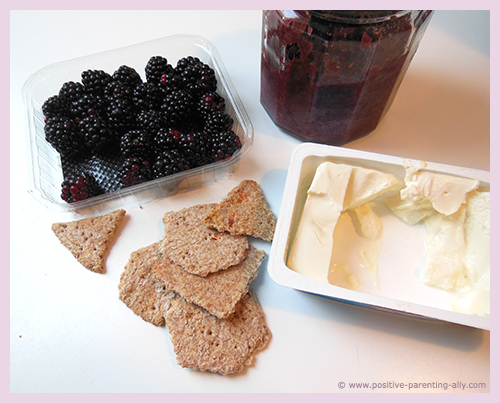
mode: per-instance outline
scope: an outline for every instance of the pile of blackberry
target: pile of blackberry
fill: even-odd
[[[152,56],[145,67],[145,81],[133,67],[122,65],[113,73],[91,69],[81,72],[81,82],[68,81],[62,85],[58,94],[47,99],[42,106],[45,123],[44,129],[46,141],[61,154],[64,181],[61,187],[61,198],[70,203],[100,194],[110,192],[229,158],[241,148],[241,141],[232,129],[234,121],[225,110],[225,100],[217,91],[217,80],[214,70],[197,58],[190,56],[180,59],[174,68],[164,56]],[[89,186],[75,196],[68,190],[77,178],[85,178],[86,183],[92,183],[92,191],[88,191]]]

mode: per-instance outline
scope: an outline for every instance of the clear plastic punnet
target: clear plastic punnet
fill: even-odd
[[[189,35],[176,35],[53,64],[33,73],[25,83],[22,90],[22,98],[28,159],[30,165],[29,189],[33,196],[51,211],[72,212],[85,210],[92,214],[132,205],[142,205],[153,200],[222,180],[237,169],[239,162],[248,152],[253,142],[253,127],[242,103],[213,44],[201,37]],[[217,92],[225,99],[226,111],[234,120],[233,130],[241,141],[241,148],[229,158],[216,162],[93,197],[74,203],[68,203],[61,199],[61,184],[64,180],[60,154],[45,140],[42,106],[46,99],[58,93],[63,83],[70,81],[80,81],[82,72],[89,69],[103,70],[111,74],[123,64],[135,68],[145,82],[144,68],[151,56],[164,56],[173,66],[182,58],[190,56],[196,57],[214,69],[217,79]]]

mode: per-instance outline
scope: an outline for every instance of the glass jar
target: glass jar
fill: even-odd
[[[340,144],[350,141],[373,131],[390,106],[406,71],[416,51],[433,12],[429,10],[390,11],[280,10],[264,10],[263,21],[260,100],[265,109],[276,124],[292,134],[304,140],[332,144]]]

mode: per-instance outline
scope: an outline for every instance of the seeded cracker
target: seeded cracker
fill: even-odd
[[[189,303],[181,297],[175,298],[165,317],[166,325],[170,334],[178,364],[183,367],[201,371],[205,371],[227,375],[238,373],[253,361],[254,354],[266,347],[268,342],[271,337],[271,333],[265,322],[265,316],[259,303],[252,293],[247,293],[237,305],[235,313],[226,319],[219,319],[196,305]]]
[[[227,269],[210,274],[205,277],[194,275],[187,272],[167,258],[164,259],[162,264],[155,268],[153,272],[154,278],[165,285],[169,289],[175,291],[188,301],[202,307],[219,318],[225,318],[234,312],[236,304],[248,291],[250,283],[258,276],[260,266],[265,256],[265,252],[250,246],[248,252],[248,256],[240,263]]]
[[[118,226],[125,214],[125,210],[120,209],[101,216],[87,218],[71,222],[59,223],[55,223],[51,226],[53,231],[60,241],[76,258],[82,265],[93,272],[102,273],[106,271],[104,262],[106,253],[115,234]]]
[[[221,233],[213,229],[207,228],[201,221],[216,204],[205,204],[185,208],[177,212],[167,212],[163,217],[164,229],[164,234],[162,248],[162,253],[172,261],[188,272],[195,275],[204,276],[217,271],[226,269],[239,263],[245,258],[248,247],[248,239],[244,236],[233,236],[227,233]]]
[[[216,229],[221,232],[226,231],[233,235],[248,235],[268,241],[272,240],[274,235],[276,224],[276,218],[269,206],[258,183],[251,180],[243,180],[240,184],[230,191],[227,197],[213,208],[203,221],[207,227]]]
[[[130,257],[121,276],[119,286],[119,297],[133,312],[144,320],[158,326],[163,326],[165,322],[163,316],[170,303],[173,293],[167,289],[164,284],[157,281],[153,278],[153,269],[162,263],[163,258],[159,251],[159,242],[132,252]]]

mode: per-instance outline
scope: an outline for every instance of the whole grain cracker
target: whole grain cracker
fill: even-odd
[[[166,257],[161,264],[153,270],[153,277],[164,284],[168,288],[179,294],[189,302],[197,304],[219,318],[225,318],[234,312],[236,304],[248,291],[250,284],[258,275],[260,266],[265,256],[265,252],[257,249],[250,245],[247,257],[240,263],[227,269],[210,274],[205,277],[190,274]]]
[[[144,320],[158,326],[163,326],[165,322],[163,316],[170,303],[172,292],[167,289],[164,284],[157,281],[153,278],[152,272],[154,268],[162,263],[163,258],[159,251],[159,241],[154,244],[141,248],[136,251],[132,252],[130,257],[121,276],[119,284],[119,297],[133,312]]]
[[[83,266],[90,270],[101,274],[106,272],[105,265],[105,256],[118,227],[125,214],[125,210],[119,209],[104,215],[86,218],[70,222],[56,223],[52,224],[52,230],[61,242],[75,257]]]
[[[219,319],[196,305],[188,302],[181,297],[175,298],[165,316],[166,325],[169,331],[178,363],[182,367],[200,371],[212,372],[227,375],[239,373],[247,366],[251,364],[256,353],[265,348],[271,337],[271,333],[266,324],[263,310],[254,295],[250,292],[243,297],[237,305],[236,310],[231,316],[225,319]]]
[[[274,234],[277,220],[276,217],[270,208],[258,183],[252,180],[243,180],[240,184],[230,191],[227,197],[221,202],[215,206],[203,220],[204,223],[207,227],[216,229],[221,232],[228,232],[234,235],[248,235],[268,241],[272,241]]]
[[[163,216],[164,230],[162,253],[175,263],[190,273],[202,276],[233,266],[239,263],[245,258],[248,247],[248,239],[244,236],[234,236],[208,228],[201,221],[216,204],[200,204],[177,211],[168,212]]]

